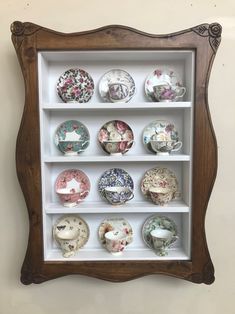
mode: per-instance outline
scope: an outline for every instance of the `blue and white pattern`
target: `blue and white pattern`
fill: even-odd
[[[98,186],[98,190],[101,196],[105,198],[104,189],[107,187],[112,187],[116,186],[125,187],[129,187],[133,192],[134,187],[134,183],[130,175],[124,170],[120,168],[113,168],[104,172],[100,179],[99,180]]]

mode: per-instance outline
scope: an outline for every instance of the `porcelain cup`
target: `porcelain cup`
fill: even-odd
[[[110,203],[113,205],[121,205],[130,200],[133,199],[134,195],[132,190],[128,187],[121,187],[118,186],[114,187],[106,187],[104,190],[105,197],[109,203]]]
[[[118,83],[112,83],[108,85],[108,90],[109,98],[111,102],[125,102],[129,95],[129,89],[127,85],[126,84],[117,82]]]
[[[71,229],[63,229],[56,233],[56,239],[59,244],[62,251],[63,256],[65,257],[69,257],[74,256],[75,252],[77,251],[79,234],[79,230],[75,228]]]
[[[84,147],[89,141],[78,140],[74,141],[60,140],[58,144],[58,146],[61,152],[62,152],[67,156],[72,156],[76,155],[81,152],[84,151]]]
[[[152,148],[154,152],[155,152],[159,155],[169,155],[170,151],[171,152],[179,151],[181,148],[183,143],[181,141],[163,140],[151,139],[150,142]]]
[[[75,206],[82,201],[84,196],[89,192],[87,191],[82,191],[82,192],[78,189],[73,189],[75,188],[70,189],[68,188],[65,188],[61,189],[57,189],[56,192],[59,197],[60,200],[64,207],[73,207]]]
[[[121,255],[127,244],[128,236],[124,233],[121,231],[117,230],[113,230],[106,233],[105,234],[105,238],[106,242],[105,246],[108,251],[114,255]]]
[[[159,228],[151,231],[150,233],[153,245],[153,247],[157,255],[162,256],[164,256],[168,254],[168,251],[169,247],[177,238],[177,237],[172,235],[174,234],[170,231],[166,229],[163,229]]]
[[[173,198],[174,194],[171,190],[167,188],[157,187],[150,187],[149,190],[150,195],[151,199],[152,200],[154,204],[162,206],[167,205]]]
[[[105,150],[105,151],[111,155],[120,155],[120,156],[127,152],[130,148],[130,145],[133,144],[133,139],[132,141],[122,140],[114,141],[116,140],[106,140],[108,141],[103,141],[102,143]]]
[[[156,100],[156,101],[161,102],[177,101],[178,100],[184,96],[186,92],[186,88],[185,87],[177,86],[173,86],[166,82],[161,84],[153,86],[153,93]]]

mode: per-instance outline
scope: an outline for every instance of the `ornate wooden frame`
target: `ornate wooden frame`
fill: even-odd
[[[221,39],[221,27],[218,23],[200,25],[183,31],[167,35],[154,35],[142,32],[128,27],[112,25],[85,32],[67,34],[56,32],[28,22],[23,23],[16,20],[11,26],[12,38],[22,70],[25,82],[25,107],[17,140],[16,151],[16,162],[18,178],[27,204],[30,223],[28,246],[21,274],[21,280],[23,284],[40,283],[50,279],[71,274],[81,274],[116,282],[125,281],[150,274],[164,274],[188,280],[197,283],[211,284],[214,280],[214,268],[208,251],[204,226],[206,210],[217,172],[217,149],[216,140],[209,114],[207,88],[212,64]],[[148,49],[190,49],[195,51],[196,64],[194,106],[194,131],[193,168],[192,253],[190,261],[147,261],[93,262],[47,262],[43,261],[42,224],[41,175],[40,164],[40,130],[39,125],[37,52],[41,50],[66,50],[77,50]]]

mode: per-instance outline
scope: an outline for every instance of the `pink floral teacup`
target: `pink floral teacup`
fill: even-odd
[[[108,251],[114,255],[121,255],[127,244],[128,236],[129,235],[127,235],[121,231],[117,230],[113,230],[106,233],[105,234],[105,238],[106,242],[105,246]]]
[[[161,84],[153,86],[153,93],[156,100],[156,101],[161,102],[177,101],[178,100],[184,96],[186,92],[186,88],[185,87],[177,86],[173,86],[166,82],[164,84],[164,82]]]
[[[127,85],[122,83],[112,83],[108,85],[109,91],[108,89],[109,97],[110,101],[113,102],[125,102],[127,99],[129,95],[129,89]]]
[[[132,139],[131,141],[125,140],[107,140],[102,142],[104,150],[111,155],[121,155],[127,152],[134,143],[134,142]]]
[[[88,193],[88,191],[82,191],[82,193],[79,189],[71,188],[64,188],[60,189],[57,189],[56,192],[59,197],[60,200],[64,207],[73,207],[75,206],[83,200]]]

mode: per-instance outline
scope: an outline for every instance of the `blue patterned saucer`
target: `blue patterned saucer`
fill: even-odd
[[[129,187],[133,192],[134,186],[134,185],[133,181],[131,177],[125,170],[118,168],[113,168],[104,172],[102,176],[100,177],[98,185],[98,190],[100,194],[103,198],[105,198],[105,194],[104,189],[107,187],[112,187],[116,186],[125,187]]]

